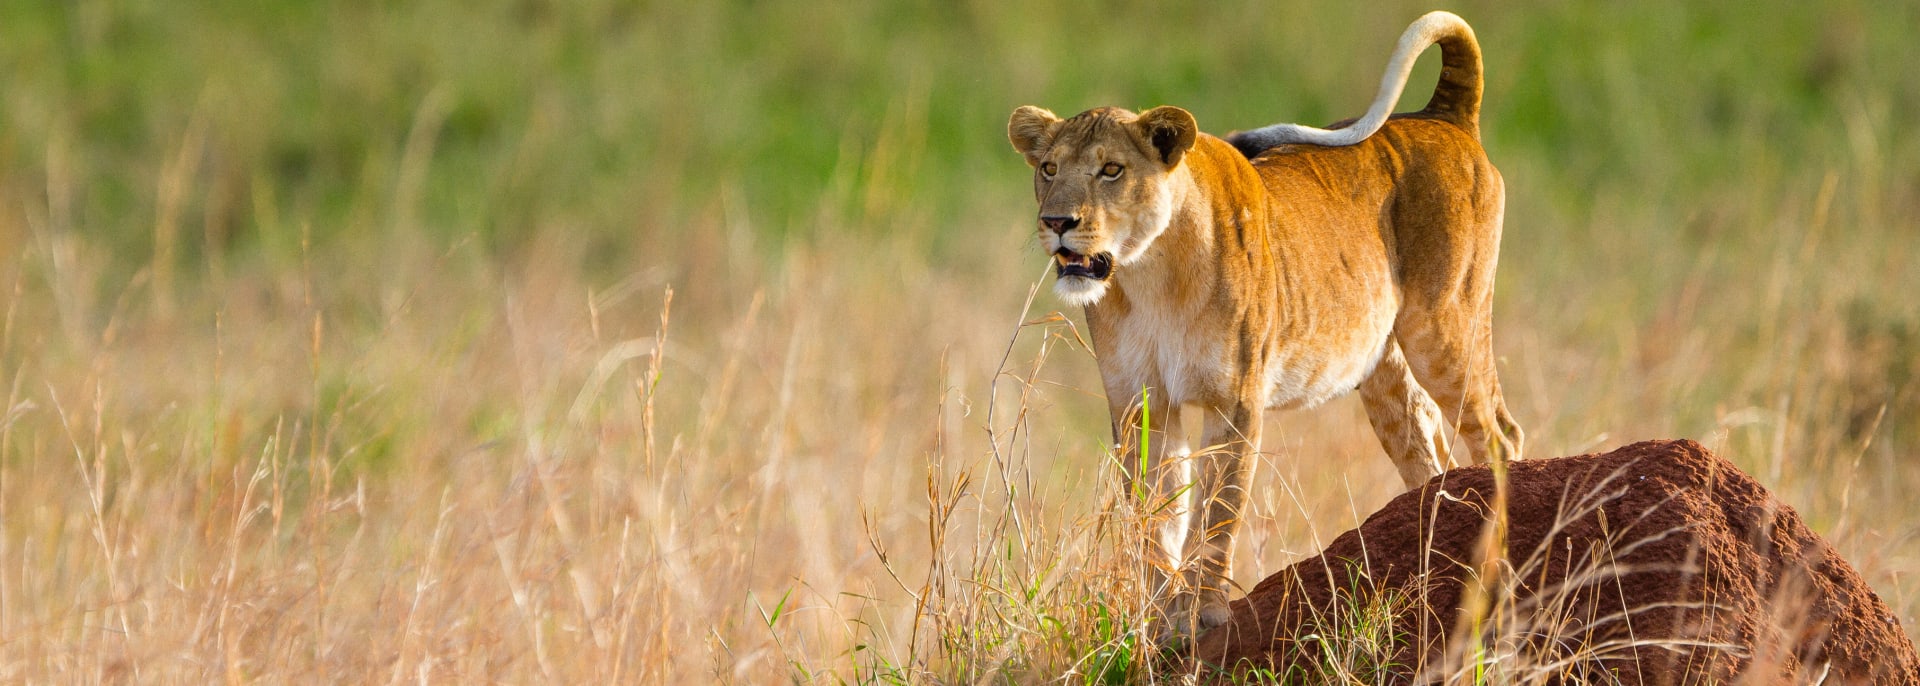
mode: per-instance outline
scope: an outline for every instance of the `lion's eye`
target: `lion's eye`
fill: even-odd
[[[1042,165],[1041,169],[1044,175],[1048,177],[1051,177],[1055,175],[1057,171],[1057,165],[1053,162],[1046,162]]]
[[[1119,177],[1124,170],[1123,166],[1117,163],[1109,163],[1104,165],[1101,170],[1101,176],[1111,179]]]

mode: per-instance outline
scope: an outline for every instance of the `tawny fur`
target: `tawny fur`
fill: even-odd
[[[1138,114],[1116,108],[1094,109],[1064,121],[1043,109],[1022,106],[1009,121],[1009,138],[1035,170],[1042,247],[1066,260],[1099,254],[1113,255],[1110,278],[1061,277],[1055,292],[1086,309],[1122,465],[1138,465],[1132,434],[1144,388],[1152,425],[1147,475],[1156,491],[1173,494],[1193,465],[1192,504],[1178,530],[1153,540],[1185,577],[1173,585],[1172,620],[1202,629],[1225,621],[1234,536],[1266,410],[1309,407],[1357,388],[1383,447],[1410,489],[1450,465],[1445,428],[1453,426],[1475,462],[1520,456],[1522,433],[1505,408],[1491,353],[1491,300],[1504,201],[1503,181],[1479,144],[1480,58],[1471,31],[1456,17],[1435,13],[1407,32],[1443,49],[1442,79],[1426,110],[1361,124],[1380,128],[1341,148],[1285,142],[1288,132],[1271,127],[1227,141],[1199,132],[1190,113],[1166,106]],[[1198,454],[1187,443],[1182,408],[1203,419]]]

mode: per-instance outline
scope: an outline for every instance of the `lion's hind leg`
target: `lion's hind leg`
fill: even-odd
[[[1372,374],[1360,384],[1359,393],[1369,419],[1379,440],[1409,490],[1416,488],[1452,465],[1446,439],[1446,425],[1441,410],[1415,379],[1397,340],[1389,336],[1384,354]]]
[[[1456,310],[1468,306],[1458,303],[1431,313],[1404,313],[1394,335],[1402,343],[1408,364],[1419,384],[1439,403],[1444,423],[1455,426],[1475,464],[1483,464],[1492,459],[1520,459],[1524,435],[1505,405],[1492,354],[1490,305],[1482,302],[1472,314]]]

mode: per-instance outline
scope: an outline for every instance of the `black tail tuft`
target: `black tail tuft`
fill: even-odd
[[[1465,23],[1459,23],[1454,30],[1447,31],[1436,41],[1442,51],[1442,70],[1434,94],[1422,113],[1436,115],[1465,129],[1479,138],[1478,120],[1483,92],[1482,60],[1480,50],[1472,30]]]

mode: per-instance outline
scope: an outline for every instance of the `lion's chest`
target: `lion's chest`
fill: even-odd
[[[1217,335],[1201,335],[1206,330],[1188,318],[1165,313],[1135,311],[1109,328],[1099,351],[1103,383],[1109,398],[1130,398],[1138,396],[1143,388],[1155,388],[1168,401],[1177,403],[1210,401],[1226,395],[1233,370],[1227,362],[1222,339]]]

